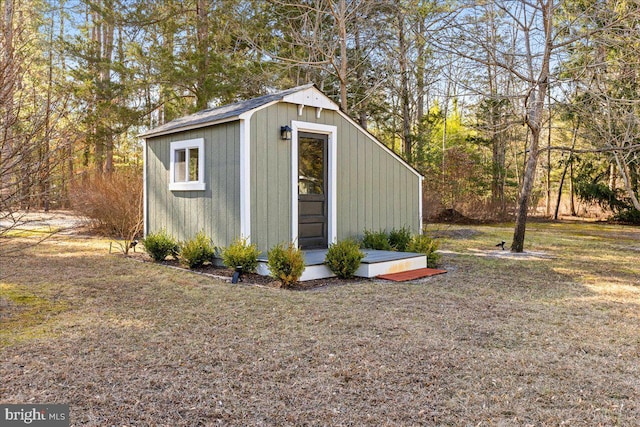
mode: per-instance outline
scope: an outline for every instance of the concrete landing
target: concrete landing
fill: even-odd
[[[358,277],[372,278],[384,274],[388,274],[414,270],[427,267],[427,260],[425,254],[406,252],[382,251],[381,250],[363,249],[365,256],[355,274]],[[305,262],[306,267],[299,281],[306,281],[332,277],[336,277],[324,263],[327,251],[326,249],[320,249],[316,250],[304,250]],[[259,263],[257,273],[263,275],[269,275],[266,254],[258,259]]]

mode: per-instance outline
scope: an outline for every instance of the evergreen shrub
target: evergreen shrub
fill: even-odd
[[[379,231],[365,230],[364,235],[362,242],[362,247],[377,250],[393,250],[389,241],[389,237],[386,231],[382,230]]]
[[[164,261],[167,256],[171,255],[176,259],[179,251],[179,246],[176,240],[166,232],[164,228],[157,232],[148,234],[145,238],[141,240],[145,251],[154,261],[159,262]]]
[[[268,251],[268,265],[272,277],[280,281],[282,287],[289,287],[298,281],[305,268],[304,256],[301,250],[297,248],[290,242],[286,248],[283,244],[279,244]]]
[[[436,266],[437,262],[441,255],[435,252],[439,246],[439,241],[428,236],[424,235],[415,235],[409,243],[407,247],[407,252],[424,253],[427,257],[427,266],[432,268]]]
[[[403,227],[399,229],[392,229],[388,236],[388,240],[391,247],[395,250],[402,252],[406,252],[408,246],[412,239],[412,234],[411,230],[407,227]]]
[[[194,268],[201,267],[206,262],[211,262],[215,254],[215,247],[212,242],[202,230],[193,238],[180,244],[180,262],[190,268]]]
[[[245,238],[238,238],[231,243],[228,247],[222,249],[221,255],[224,265],[231,268],[241,267],[243,272],[251,273],[255,273],[258,263],[258,257],[261,253],[255,244],[248,244],[247,239]]]
[[[360,249],[359,243],[351,239],[346,239],[331,245],[328,250],[325,261],[330,270],[338,277],[344,279],[353,277],[361,262],[365,255]]]

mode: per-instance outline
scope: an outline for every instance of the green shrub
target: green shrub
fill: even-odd
[[[201,230],[193,239],[180,243],[180,259],[181,263],[191,268],[201,267],[204,263],[213,259],[215,252],[215,247],[212,243],[211,239],[207,237],[205,233]]]
[[[271,272],[271,276],[281,282],[282,287],[289,287],[297,281],[303,273],[305,268],[304,257],[303,253],[290,242],[285,249],[284,244],[279,244],[268,251],[268,266]]]
[[[340,278],[351,278],[360,265],[361,262],[365,255],[360,249],[358,242],[350,239],[345,239],[329,246],[325,261],[330,270]]]
[[[241,267],[243,272],[255,273],[258,263],[258,257],[261,253],[255,244],[248,244],[247,239],[245,238],[239,238],[235,240],[227,247],[222,250],[221,255],[223,262],[227,267],[232,268]]]
[[[154,261],[159,262],[163,261],[167,256],[171,255],[177,258],[179,247],[177,242],[172,236],[168,235],[165,229],[162,229],[155,233],[150,233],[141,241],[147,254],[151,256]]]
[[[616,213],[613,217],[614,221],[617,221],[622,223],[631,224],[640,224],[640,211],[633,208],[629,208],[627,209],[623,209]]]
[[[403,227],[399,229],[392,229],[388,236],[388,240],[390,245],[393,249],[401,252],[405,252],[408,246],[412,239],[412,234],[411,230],[407,227]]]
[[[368,230],[364,230],[364,237],[362,243],[362,247],[377,250],[392,250],[391,244],[389,242],[389,237],[386,231],[381,230],[376,232]]]
[[[439,241],[431,238],[425,235],[415,235],[409,243],[407,247],[408,252],[424,253],[427,257],[427,267],[435,267],[441,255],[435,252],[439,246]]]

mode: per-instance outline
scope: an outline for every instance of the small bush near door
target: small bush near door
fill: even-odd
[[[255,273],[258,263],[258,257],[261,253],[255,244],[248,244],[247,239],[245,238],[238,238],[227,247],[221,250],[221,255],[224,265],[230,268],[242,267],[241,268],[243,272],[251,273]]]
[[[141,241],[145,251],[154,261],[159,262],[164,261],[167,256],[171,255],[177,258],[179,247],[177,242],[172,236],[168,235],[165,229],[162,229],[155,233],[151,233]]]
[[[435,252],[439,246],[439,242],[425,235],[415,235],[412,239],[407,246],[407,252],[424,253],[427,257],[427,266],[432,268],[436,266],[436,264],[441,255]]]
[[[412,231],[407,227],[403,227],[399,229],[394,228],[388,233],[384,230],[375,231],[365,230],[362,242],[362,246],[368,249],[407,252],[407,247],[412,238]]]
[[[338,277],[344,279],[353,277],[361,262],[365,255],[360,249],[359,243],[353,240],[347,239],[348,240],[343,240],[331,245],[328,250],[325,261],[329,269]]]
[[[298,281],[304,271],[305,267],[304,256],[301,250],[295,247],[293,243],[289,243],[286,248],[283,244],[279,244],[268,251],[268,260],[267,264],[270,270],[272,277],[280,281],[282,287],[289,287]]]
[[[399,229],[393,228],[388,236],[388,240],[391,247],[395,250],[402,252],[406,252],[408,246],[412,239],[412,234],[411,230],[407,227],[403,227]]]
[[[363,239],[362,243],[362,247],[377,250],[392,250],[391,244],[389,242],[389,237],[385,230],[381,230],[379,231],[365,230]]]
[[[180,262],[190,268],[194,268],[201,267],[206,262],[211,262],[215,254],[215,247],[209,237],[207,237],[205,233],[201,231],[193,239],[180,243]]]

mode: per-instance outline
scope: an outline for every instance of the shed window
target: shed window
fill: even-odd
[[[171,142],[170,182],[169,189],[175,191],[205,190],[204,175],[204,139],[200,138],[199,139]]]

